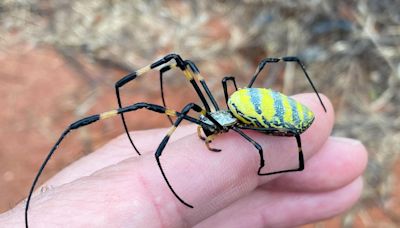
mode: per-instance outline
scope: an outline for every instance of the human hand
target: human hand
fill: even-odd
[[[164,170],[174,188],[181,197],[195,207],[191,209],[181,204],[170,191],[162,177],[154,157],[154,151],[168,129],[162,129],[134,132],[133,137],[143,155],[138,157],[123,134],[97,151],[75,162],[46,182],[44,192],[39,190],[33,196],[29,211],[29,223],[33,227],[203,227],[290,227],[309,223],[331,217],[346,210],[358,199],[362,186],[361,175],[366,165],[367,156],[365,148],[357,141],[329,136],[333,125],[333,110],[328,100],[323,97],[328,109],[328,113],[324,113],[314,94],[302,94],[294,97],[314,111],[316,118],[311,127],[301,135],[304,155],[306,159],[304,171],[263,177],[257,176],[259,161],[258,153],[252,145],[234,132],[221,135],[213,141],[212,146],[223,150],[219,153],[209,152],[203,142],[197,138],[195,126],[191,125],[179,127],[170,140],[161,158]],[[295,138],[270,136],[250,131],[245,131],[255,140],[263,146],[266,164],[265,170],[279,170],[298,165]],[[20,203],[17,207],[1,215],[0,220],[1,227],[22,227],[24,223],[24,204]]]

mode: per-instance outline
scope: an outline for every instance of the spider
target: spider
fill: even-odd
[[[247,87],[238,89],[236,82],[234,77],[224,77],[222,83],[227,109],[220,109],[196,65],[191,60],[183,60],[178,54],[168,54],[162,58],[136,71],[125,76],[115,83],[116,95],[119,107],[120,108],[98,114],[89,116],[72,123],[66,128],[45,159],[33,181],[25,206],[25,224],[28,228],[28,211],[32,194],[39,178],[49,160],[62,141],[71,131],[93,123],[97,121],[120,115],[127,136],[134,150],[140,155],[139,151],[133,142],[123,113],[132,112],[142,108],[166,115],[172,125],[159,145],[155,153],[155,158],[164,179],[170,190],[180,202],[190,208],[194,208],[178,195],[170,183],[162,167],[160,160],[161,155],[171,136],[183,120],[185,120],[198,125],[197,131],[199,138],[205,141],[205,145],[210,151],[217,152],[222,150],[210,147],[210,143],[217,135],[232,130],[236,132],[255,147],[259,153],[260,163],[257,174],[261,176],[289,172],[300,171],[304,169],[304,162],[300,134],[310,127],[314,119],[314,115],[310,109],[292,98],[273,90],[262,88],[252,88],[253,84],[267,63],[276,63],[282,60],[286,62],[296,62],[301,68],[318,98],[325,112],[326,108],[321,99],[302,62],[296,57],[268,58],[262,60],[259,64]],[[262,173],[261,170],[265,164],[262,146],[244,133],[241,129],[252,130],[271,135],[295,137],[297,143],[299,164],[298,168]],[[141,102],[123,107],[120,96],[120,87],[153,69],[160,69],[161,96],[163,105],[159,105]],[[166,108],[163,90],[163,73],[175,68],[179,68],[190,83],[200,99],[202,106],[194,103],[187,104],[180,112]],[[234,84],[235,91],[229,97],[227,85],[230,80]],[[211,103],[208,103],[197,82],[200,83]],[[199,114],[197,118],[193,117],[188,114],[191,110]],[[201,136],[202,130],[206,137]],[[174,122],[171,117],[176,117]]]

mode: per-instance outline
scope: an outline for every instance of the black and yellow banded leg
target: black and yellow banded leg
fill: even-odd
[[[187,115],[187,112],[184,116],[180,113],[173,110],[167,109],[165,107],[153,104],[145,103],[141,102],[136,104],[121,108],[113,110],[99,114],[89,116],[79,120],[71,124],[61,135],[46,157],[44,161],[40,167],[38,172],[34,179],[27,198],[25,209],[25,223],[28,228],[28,211],[31,198],[36,185],[45,167],[52,156],[63,140],[71,131],[104,119],[110,118],[116,116],[120,114],[137,110],[145,108],[145,109],[159,113],[171,116],[177,116],[180,121],[184,119],[193,123],[204,125],[201,121]]]
[[[218,149],[210,147],[210,143],[212,142],[217,135],[215,134],[211,135],[210,135],[206,137],[205,142],[206,146],[208,149],[209,150],[215,152],[220,152],[221,150],[222,149]]]
[[[162,67],[159,72],[160,90],[161,94],[162,104],[164,107],[167,107],[164,94],[163,79],[163,74],[168,71],[172,69],[176,68],[176,63],[172,64]],[[167,116],[168,119],[172,126],[173,123],[172,118],[169,116]]]
[[[228,103],[229,96],[228,94],[227,83],[228,81],[232,81],[234,85],[235,89],[236,92],[238,89],[235,79],[233,76],[227,76],[222,79],[222,84],[224,92],[225,100],[227,107],[229,110]]]
[[[200,89],[195,80],[191,69],[188,69],[187,65],[178,54],[169,54],[156,61],[155,62],[144,67],[123,77],[123,78],[116,82],[115,87],[117,100],[118,102],[118,107],[121,108],[122,104],[120,94],[120,88],[127,83],[133,80],[139,76],[147,72],[156,68],[164,65],[172,60],[175,60],[176,67],[180,68],[183,71],[186,78],[192,85],[207,111],[210,111],[210,108],[208,104],[206,99]],[[123,122],[124,129],[131,144],[137,153],[140,155],[139,151],[133,142],[132,138],[129,133],[124,114],[121,114],[122,124]]]
[[[208,114],[208,112],[199,106],[193,103],[190,103],[183,108],[180,114],[165,136],[157,149],[155,153],[155,157],[157,161],[160,170],[163,177],[171,191],[178,200],[183,204],[188,207],[193,208],[193,206],[187,203],[177,194],[168,180],[164,171],[161,165],[160,158],[161,155],[171,136],[182,121],[188,114],[190,110],[192,110],[201,114],[205,116],[211,121],[215,124],[215,122],[218,123],[213,117]],[[217,127],[221,129],[223,128],[220,124],[216,125]]]
[[[190,60],[185,60],[185,62],[189,67],[194,75],[194,76],[201,84],[203,88],[210,100],[214,107],[215,111],[216,111],[220,110],[218,105],[215,99],[205,81],[204,77],[201,75],[199,70],[197,66]]]
[[[314,91],[316,94],[325,112],[327,111],[325,106],[322,101],[317,90],[307,72],[303,63],[298,57],[292,56],[288,56],[286,57],[282,57],[282,61],[289,62],[294,62],[298,63],[311,86]],[[267,63],[276,63],[280,61],[281,59],[279,58],[268,58],[261,60],[261,61],[258,66],[255,73],[249,83],[247,87],[251,88],[256,79],[259,74],[263,69]]]
[[[184,62],[187,67],[188,71],[189,72],[184,72],[186,76],[189,80],[192,78],[194,78],[200,82],[203,88],[213,105],[215,110],[219,110],[218,104],[217,103],[211,92],[204,79],[201,75],[199,70],[195,64],[190,60],[185,60]],[[176,63],[168,65],[167,65],[161,68],[160,71],[159,78],[162,103],[164,107],[167,107],[164,94],[163,79],[163,77],[164,73],[172,69],[176,68]],[[173,123],[172,118],[168,116],[168,118],[171,124]]]

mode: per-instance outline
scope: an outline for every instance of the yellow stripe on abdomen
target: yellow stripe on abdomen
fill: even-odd
[[[276,113],[276,111],[274,107],[274,100],[271,93],[271,90],[265,89],[260,89],[261,99],[261,106],[262,114],[267,121],[271,122]],[[268,127],[267,125],[266,127]]]
[[[290,123],[294,125],[293,117],[292,113],[293,111],[288,99],[290,99],[286,96],[284,96],[280,94],[282,101],[282,102],[284,109],[284,114],[283,118],[286,123]]]
[[[304,121],[303,106],[303,105],[298,102],[296,102],[296,108],[298,113],[299,121],[298,126],[302,126],[302,125]]]

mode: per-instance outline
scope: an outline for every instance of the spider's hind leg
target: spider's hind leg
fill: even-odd
[[[327,112],[326,108],[319,94],[310,77],[307,72],[303,63],[298,57],[292,56],[285,56],[287,57],[277,58],[266,58],[262,60],[261,61],[258,66],[255,73],[249,83],[247,87],[251,88],[253,84],[256,80],[258,76],[260,73],[268,63],[276,63],[280,61],[281,59],[286,62],[294,62],[298,64],[301,68],[304,74],[311,86],[318,98],[322,107],[323,107],[324,111]]]

